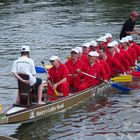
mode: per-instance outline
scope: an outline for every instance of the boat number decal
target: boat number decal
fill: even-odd
[[[34,117],[37,117],[47,115],[49,113],[53,113],[64,108],[64,103],[60,103],[62,104],[59,104],[45,108],[41,110],[37,111],[34,113]]]

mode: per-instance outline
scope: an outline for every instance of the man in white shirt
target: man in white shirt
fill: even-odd
[[[42,80],[40,78],[36,78],[34,75],[36,74],[34,62],[31,58],[29,58],[30,47],[25,45],[24,44],[21,48],[21,57],[20,57],[16,60],[15,61],[13,64],[12,69],[11,71],[16,78],[22,82],[27,83],[25,84],[30,84],[30,86],[34,86],[35,89],[37,89],[38,103],[39,104],[45,104],[42,100],[42,91],[43,87]],[[20,73],[21,73],[29,75],[29,80],[25,80],[17,74]],[[18,94],[16,102],[19,103],[19,96]]]

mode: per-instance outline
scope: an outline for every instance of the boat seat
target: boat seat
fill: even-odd
[[[30,106],[31,104],[32,95],[31,92],[30,84],[26,84],[19,80],[18,81],[18,91],[19,97],[20,99],[18,100],[20,100],[19,103],[19,104],[24,105]],[[17,74],[25,80],[29,80],[29,75],[25,74]]]

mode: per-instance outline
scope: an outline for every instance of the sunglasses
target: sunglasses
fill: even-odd
[[[108,49],[112,49],[114,47],[107,47]]]
[[[72,51],[71,54],[78,54],[76,52]]]
[[[50,60],[50,63],[52,63],[56,60]]]

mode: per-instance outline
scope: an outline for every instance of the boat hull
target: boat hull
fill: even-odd
[[[57,113],[63,111],[76,105],[92,97],[94,98],[97,97],[101,95],[105,96],[109,87],[109,85],[107,84],[102,84],[98,86],[93,88],[88,88],[88,89],[78,93],[73,94],[69,96],[65,97],[62,98],[52,102],[45,105],[37,106],[29,108],[23,108],[17,107],[18,109],[18,111],[12,111],[14,110],[14,106],[13,106],[8,110],[4,113],[0,115],[0,124],[16,123],[21,122],[32,121],[30,120],[38,119],[42,118],[47,117],[55,113]]]

